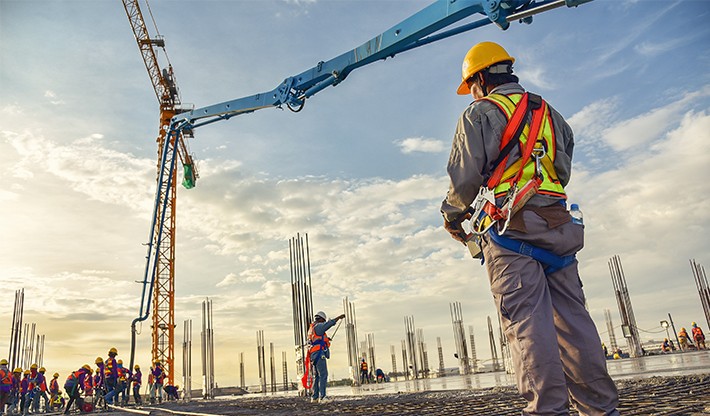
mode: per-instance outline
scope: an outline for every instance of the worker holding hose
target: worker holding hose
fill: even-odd
[[[565,185],[569,182],[574,141],[572,130],[562,116],[537,95],[526,92],[513,74],[514,58],[499,44],[484,41],[472,47],[465,56],[462,67],[462,80],[456,93],[475,98],[458,120],[447,169],[450,177],[449,191],[441,206],[445,227],[454,239],[468,245],[473,254],[485,260],[491,288],[511,352],[519,392],[527,401],[523,415],[568,415],[571,402],[580,415],[617,415],[618,391],[608,374],[597,330],[587,310],[575,255],[583,246],[584,227],[580,218],[574,222],[566,207]],[[474,232],[467,234],[460,225],[468,218]]]
[[[345,318],[344,313],[333,319],[328,320],[325,312],[320,311],[315,314],[314,321],[310,326],[308,333],[308,338],[310,346],[309,351],[310,362],[315,372],[315,379],[313,385],[313,393],[311,401],[314,402],[324,403],[329,400],[326,395],[326,389],[328,378],[328,372],[326,359],[330,358],[330,339],[326,333],[328,329],[335,325],[338,320]]]

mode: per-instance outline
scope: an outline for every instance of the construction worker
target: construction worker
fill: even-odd
[[[692,335],[698,350],[702,349],[706,349],[705,341],[705,337],[703,332],[701,328],[697,326],[696,322],[692,322],[691,327],[692,325]]]
[[[491,289],[511,351],[518,390],[527,401],[523,414],[568,414],[570,399],[580,414],[617,415],[618,392],[607,371],[597,330],[585,306],[585,300],[574,254],[583,247],[584,226],[574,222],[566,207],[565,186],[570,178],[573,138],[572,130],[562,116],[537,95],[527,94],[513,73],[514,58],[499,44],[484,41],[472,47],[465,56],[462,67],[462,80],[456,92],[461,95],[471,95],[474,99],[458,120],[447,168],[451,182],[448,193],[441,206],[445,227],[454,239],[465,244],[468,238],[461,224],[474,213],[473,226],[482,237],[467,244],[472,253],[485,259]]]
[[[153,405],[157,399],[158,404],[162,402],[163,390],[163,384],[165,376],[160,360],[156,359],[154,363],[153,367],[151,371],[152,377],[152,382],[150,385],[150,401]]]
[[[368,370],[368,365],[365,358],[361,358],[360,369],[360,385],[365,384],[365,382],[369,383]]]
[[[23,377],[20,383],[20,414],[24,415],[28,414],[29,407],[31,403],[33,395],[32,389],[30,387],[31,381],[30,383],[31,370],[25,370],[23,373]]]
[[[2,359],[0,362],[0,414],[4,413],[5,406],[11,396],[11,392],[13,384],[13,376],[12,372],[8,368],[8,363],[7,359]]]
[[[132,382],[133,394],[136,405],[142,405],[142,399],[140,394],[140,390],[142,381],[142,375],[140,367],[137,363],[134,367],[134,371],[131,378]]]
[[[104,370],[104,385],[106,390],[105,401],[107,405],[113,404],[113,399],[117,396],[118,372],[118,366],[116,358],[117,354],[117,348],[111,348],[108,353],[109,357],[104,362],[105,367]]]
[[[312,402],[317,402],[324,403],[329,400],[326,395],[326,389],[328,376],[328,372],[326,359],[330,358],[330,339],[326,333],[328,329],[335,325],[337,321],[344,318],[344,313],[329,321],[325,312],[320,311],[315,314],[314,321],[309,327],[308,336],[310,347],[308,352],[310,355],[310,362],[315,374],[313,388]]]
[[[178,387],[180,386],[174,386],[170,384],[168,384],[164,386],[164,390],[166,394],[166,400],[168,401],[175,400],[179,400]]]
[[[125,406],[128,402],[129,395],[128,390],[129,381],[130,377],[130,373],[127,368],[123,367],[123,363],[121,359],[117,360],[118,370],[118,383],[117,388],[118,392],[117,396],[121,398],[120,402],[122,406]]]
[[[88,364],[86,364],[70,374],[64,384],[64,388],[69,398],[69,400],[65,409],[64,414],[69,414],[72,405],[76,402],[78,410],[82,409],[83,401],[80,396],[83,389],[84,389],[86,377],[90,376],[91,368]]]
[[[55,373],[53,374],[53,378],[54,379],[50,380],[49,386],[50,400],[50,408],[54,406],[54,404],[58,401],[58,397],[60,394],[58,381],[59,373]]]
[[[667,338],[665,338],[661,346],[662,353],[663,352],[671,352],[676,349],[675,348],[672,342]]]
[[[685,328],[683,327],[682,326],[678,334],[679,346],[682,352],[688,350],[689,346],[689,337],[687,332]]]
[[[21,402],[21,395],[20,397],[21,387],[22,369],[18,367],[13,370],[13,383],[11,391],[10,398],[8,402],[8,406],[7,413],[9,415],[15,413],[15,409],[17,409]]]
[[[40,406],[40,399],[43,399],[44,406],[45,412],[49,412],[49,406],[50,402],[47,393],[47,385],[45,375],[46,370],[44,367],[40,367],[35,377],[34,382],[36,389],[40,389],[35,394],[32,408],[35,413],[39,412]]]

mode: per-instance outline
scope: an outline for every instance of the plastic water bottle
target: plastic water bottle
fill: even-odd
[[[570,214],[572,217],[572,221],[574,224],[583,225],[583,214],[580,209],[578,204],[571,204],[570,209]]]

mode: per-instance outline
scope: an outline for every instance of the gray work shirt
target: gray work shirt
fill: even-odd
[[[472,204],[479,191],[480,186],[486,181],[494,169],[493,163],[499,155],[502,134],[507,124],[507,117],[496,105],[486,100],[477,100],[470,104],[459,118],[454,136],[447,169],[451,181],[447,195],[441,206],[441,211],[447,221],[453,221]],[[554,165],[556,172],[563,187],[567,185],[570,177],[574,140],[572,129],[560,114],[550,106],[550,110],[556,142],[556,151]],[[496,87],[490,92],[506,95],[526,92],[519,83],[508,83]],[[546,206],[558,201],[558,198],[545,195],[535,195],[527,204],[533,206]],[[507,165],[514,163],[520,156],[520,149],[517,145],[511,152]]]

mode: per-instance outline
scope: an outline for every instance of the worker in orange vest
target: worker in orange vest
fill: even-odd
[[[697,326],[696,322],[692,322],[692,332],[693,338],[699,351],[701,349],[706,349],[705,341],[705,337],[703,332],[701,328]]]
[[[344,313],[333,319],[327,321],[327,316],[324,311],[320,311],[315,314],[315,321],[310,325],[308,333],[310,361],[315,373],[313,388],[312,402],[327,402],[326,389],[328,376],[328,372],[326,359],[330,358],[330,339],[326,333],[328,329],[335,325],[337,321],[345,317]]]
[[[678,334],[679,346],[681,350],[681,351],[685,351],[688,349],[689,345],[689,337],[687,332],[685,328],[683,327],[682,326]]]
[[[11,370],[7,368],[8,364],[7,358],[0,360],[0,413],[4,412],[5,405],[9,400],[13,384],[13,376]]]
[[[361,358],[360,369],[360,385],[365,384],[366,381],[369,385],[369,382],[368,365],[365,358]]]

